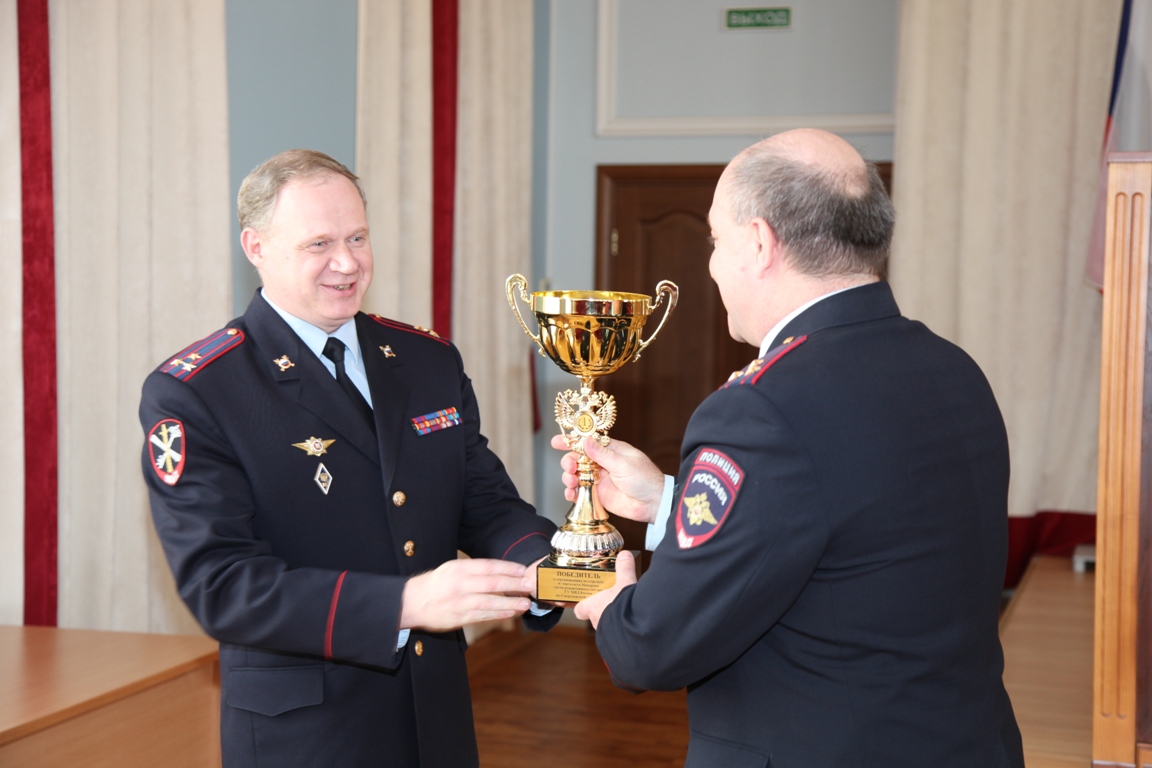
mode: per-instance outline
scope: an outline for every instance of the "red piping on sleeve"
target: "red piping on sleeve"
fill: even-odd
[[[339,575],[333,592],[326,628],[324,642],[324,659],[329,660],[333,659],[332,644],[332,639],[335,616],[340,593],[343,581],[348,571],[344,571]]]
[[[544,536],[543,532],[533,532],[522,537],[508,547],[501,559],[506,559],[509,553],[519,544],[532,536]]]

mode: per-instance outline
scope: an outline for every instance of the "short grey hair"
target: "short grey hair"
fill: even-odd
[[[279,153],[254,169],[241,184],[237,199],[237,213],[241,229],[252,228],[258,230],[266,228],[272,217],[279,192],[291,181],[312,179],[326,175],[338,175],[352,181],[366,207],[366,198],[357,176],[341,163],[321,152],[303,149],[293,149]]]
[[[729,167],[728,191],[731,215],[736,224],[745,224],[756,218],[763,218],[772,228],[794,266],[802,273],[815,277],[866,274],[885,279],[895,217],[894,209],[875,165],[867,162],[863,173],[837,173],[799,163],[770,147],[755,146],[736,158]]]

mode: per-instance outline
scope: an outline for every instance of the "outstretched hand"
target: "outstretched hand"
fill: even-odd
[[[524,590],[526,567],[518,563],[491,559],[460,559],[447,561],[435,569],[410,578],[405,585],[402,598],[400,628],[439,632],[457,629],[469,623],[510,618],[522,614],[529,609],[531,603]]]
[[[664,485],[664,475],[656,465],[642,452],[626,442],[613,439],[607,447],[592,438],[584,438],[582,446],[588,457],[601,467],[596,487],[599,498],[604,507],[618,516],[650,524],[655,520]],[[566,497],[570,502],[575,500],[579,483],[578,454],[570,450],[561,460]],[[568,445],[562,434],[552,437],[551,447],[561,450],[568,450]]]
[[[577,618],[591,621],[593,628],[597,627],[603,611],[612,603],[623,588],[637,582],[635,559],[632,553],[627,550],[623,550],[618,553],[615,566],[616,574],[616,581],[613,586],[589,597],[577,604],[574,611]]]

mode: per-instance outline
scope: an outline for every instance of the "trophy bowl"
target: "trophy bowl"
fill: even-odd
[[[615,583],[614,562],[624,539],[610,522],[595,490],[598,466],[585,455],[580,444],[584,437],[592,437],[605,446],[610,441],[606,434],[617,418],[614,398],[594,389],[594,380],[636,359],[659,332],[678,299],[678,287],[666,280],[657,285],[655,302],[649,295],[611,291],[544,291],[527,294],[525,277],[515,273],[506,280],[506,296],[524,332],[535,342],[541,354],[552,360],[559,368],[580,378],[580,391],[565,390],[556,397],[556,420],[570,449],[579,454],[579,486],[576,500],[551,542],[551,553],[537,571],[537,599],[555,602],[576,602]],[[659,324],[646,341],[640,338],[647,318],[668,299]],[[516,291],[535,317],[539,333],[530,331],[516,302]]]
[[[582,379],[610,374],[637,357],[642,347],[640,335],[650,310],[650,297],[641,294],[600,291],[550,291],[531,294],[531,308],[539,326],[539,345],[542,353],[554,361],[561,369]]]

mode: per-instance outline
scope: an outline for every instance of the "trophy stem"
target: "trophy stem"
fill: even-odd
[[[583,454],[579,461],[580,483],[576,499],[566,517],[566,523],[557,530],[552,539],[552,552],[549,559],[560,566],[576,565],[587,567],[612,567],[616,555],[623,545],[623,537],[608,521],[608,514],[600,502],[595,489],[598,466]]]
[[[598,465],[581,452],[578,462],[579,478],[579,485],[578,496],[566,518],[568,522],[589,525],[607,522],[608,515],[594,490],[598,479]]]

